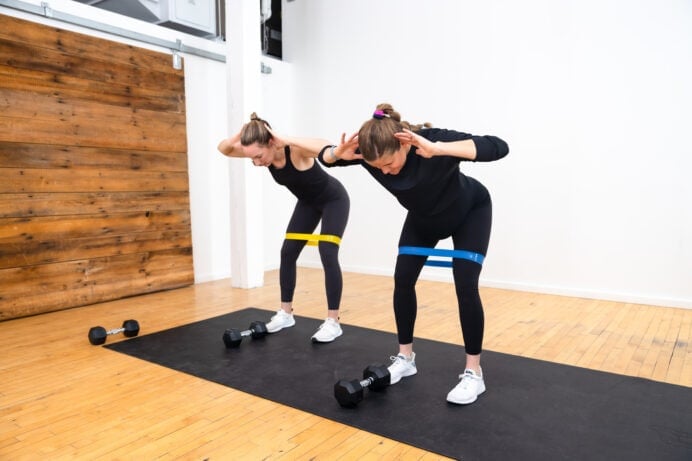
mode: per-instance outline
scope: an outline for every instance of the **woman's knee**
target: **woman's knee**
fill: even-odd
[[[295,240],[290,240],[286,239],[281,247],[280,256],[282,261],[297,261],[298,258],[306,242]]]
[[[339,264],[338,260],[339,246],[333,243],[329,242],[319,242],[318,247],[320,258],[323,266],[338,266]]]
[[[418,277],[418,273],[414,271],[406,270],[396,270],[394,276],[394,284],[395,290],[402,290],[409,289],[415,287]]]
[[[473,285],[477,286],[479,281],[482,265],[476,262],[460,259],[454,260],[452,270],[455,283],[473,286]]]

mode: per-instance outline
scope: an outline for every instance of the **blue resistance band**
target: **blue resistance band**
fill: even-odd
[[[485,257],[481,254],[464,250],[454,250],[430,248],[406,246],[401,246],[399,249],[399,255],[409,255],[424,256],[428,257],[432,256],[462,259],[468,260],[482,265]],[[452,267],[452,261],[442,260],[432,260],[428,259],[425,264],[426,266],[448,267]]]

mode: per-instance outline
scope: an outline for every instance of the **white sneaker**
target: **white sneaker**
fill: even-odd
[[[291,327],[295,325],[295,320],[293,314],[286,313],[283,309],[279,309],[277,313],[273,316],[272,316],[270,321],[266,325],[268,333],[274,333],[280,331],[281,329]]]
[[[316,333],[311,338],[313,342],[326,343],[334,341],[338,337],[342,335],[342,330],[339,324],[335,319],[331,318],[327,318],[319,327]]]
[[[459,375],[460,381],[447,395],[447,401],[451,403],[460,404],[469,404],[475,402],[478,396],[487,390],[486,389],[481,369],[481,375],[476,374],[472,369],[466,369],[463,374]]]
[[[412,353],[410,360],[402,354],[398,354],[397,356],[391,356],[392,363],[388,368],[390,375],[390,384],[395,384],[399,382],[402,377],[408,377],[416,374],[417,370],[415,362],[415,353]]]

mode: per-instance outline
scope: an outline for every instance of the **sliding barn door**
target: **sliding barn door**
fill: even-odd
[[[0,15],[0,320],[42,313],[192,284],[193,278],[183,71],[171,68],[171,56]]]

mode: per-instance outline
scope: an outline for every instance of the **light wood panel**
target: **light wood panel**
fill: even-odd
[[[419,449],[99,347],[89,345],[86,336],[89,326],[118,327],[126,317],[140,320],[143,335],[253,306],[272,310],[279,307],[278,273],[267,273],[264,287],[247,290],[231,288],[229,279],[51,313],[0,322],[0,459],[24,460],[45,459],[203,459],[435,460],[443,458]],[[482,288],[486,317],[485,349],[692,387],[692,310],[678,309]],[[343,323],[395,332],[391,300],[392,281],[390,277],[345,273],[341,317]],[[458,344],[462,344],[453,286],[442,282],[420,281],[418,286],[419,312],[415,336]],[[323,272],[313,269],[300,268],[294,306],[298,315],[321,319],[326,314]],[[493,369],[485,368],[488,392],[493,392]],[[383,361],[397,350],[393,342],[391,350],[381,350]],[[108,343],[126,339],[109,336]]]
[[[0,15],[0,320],[184,286],[193,283],[191,231],[188,182],[186,124],[183,71],[172,68],[170,56],[122,44]]]

